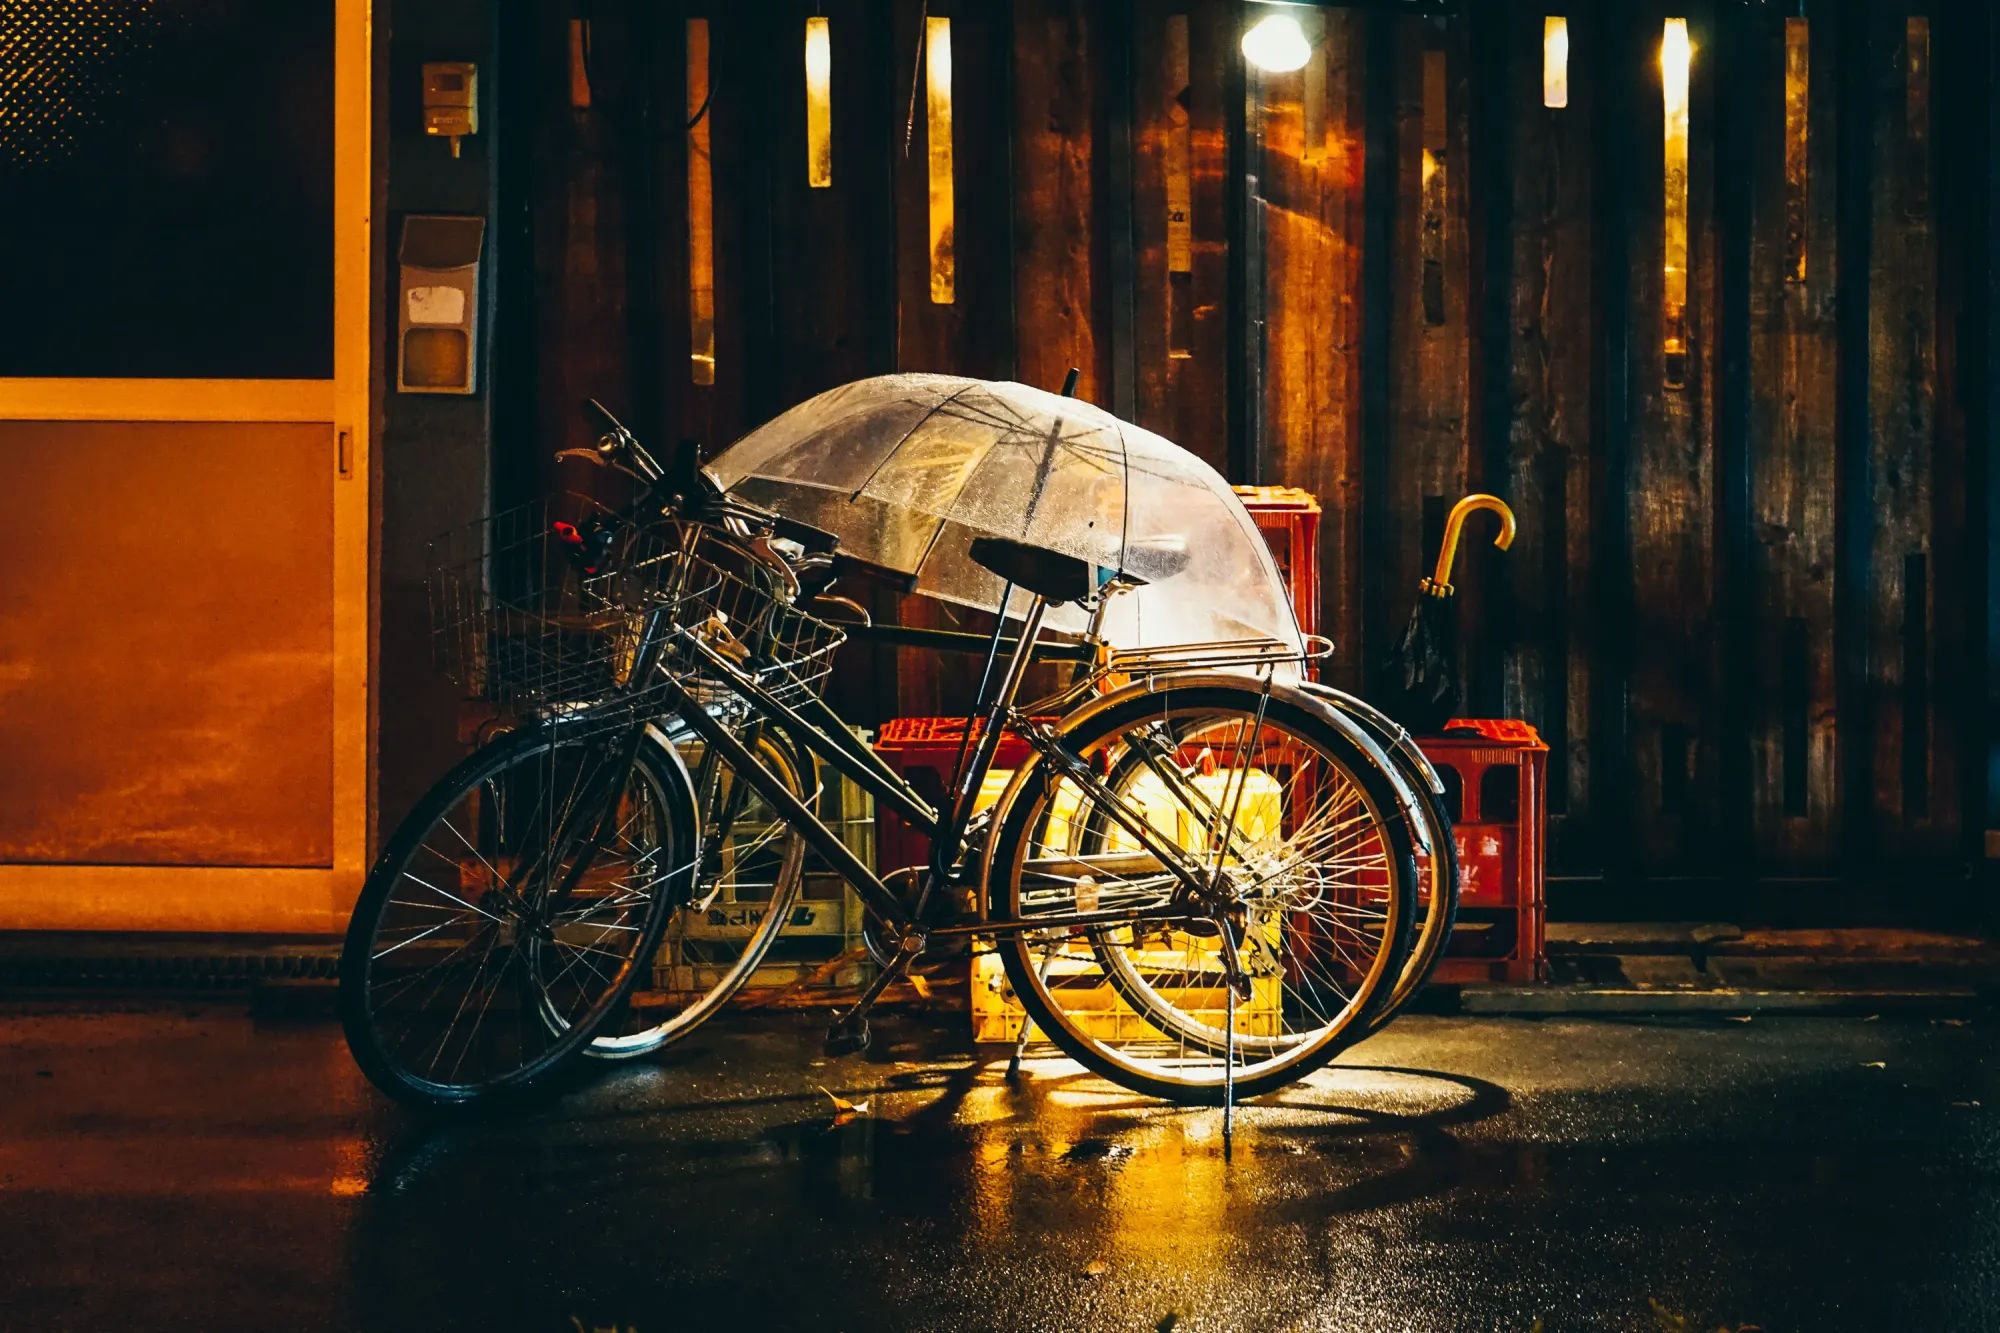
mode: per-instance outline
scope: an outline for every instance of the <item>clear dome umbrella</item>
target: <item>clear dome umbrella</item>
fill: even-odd
[[[1223,478],[1187,450],[1092,405],[1016,383],[911,373],[865,379],[822,393],[750,433],[706,465],[714,479],[733,494],[835,534],[849,554],[915,576],[917,592],[976,609],[998,611],[1005,585],[967,556],[972,538],[993,535],[1059,551],[1097,566],[1101,580],[1123,574],[1146,582],[1112,599],[1100,630],[1117,649],[1150,649],[1211,642],[1277,641],[1296,653],[1304,647],[1289,600],[1265,540]],[[1086,626],[1087,612],[1070,606],[1050,611],[1049,627],[1076,633]]]

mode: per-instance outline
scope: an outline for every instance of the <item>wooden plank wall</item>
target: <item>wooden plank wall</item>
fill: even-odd
[[[835,0],[732,7],[603,1],[594,7],[593,106],[570,106],[565,32],[575,3],[537,0],[532,38],[545,53],[529,153],[543,440],[574,438],[572,400],[593,391],[654,432],[691,434],[713,449],[815,391],[895,368],[1010,377],[1053,388],[1076,365],[1083,396],[1128,412],[1239,479],[1302,485],[1321,497],[1323,625],[1337,643],[1330,679],[1367,689],[1432,562],[1445,507],[1469,487],[1498,491],[1518,507],[1521,537],[1506,556],[1473,539],[1460,570],[1467,674],[1480,707],[1531,719],[1550,740],[1557,894],[1682,894],[1680,886],[1918,871],[1979,856],[1985,793],[1979,663],[1986,650],[1984,480],[1985,358],[1988,188],[1939,172],[1946,153],[1986,154],[1992,18],[1976,0],[1814,0],[1810,16],[1806,193],[1786,177],[1785,7],[1702,0],[1585,0],[1569,5],[1569,105],[1541,105],[1543,4],[1302,8],[1314,59],[1295,74],[1248,71],[1235,46],[1252,8],[1229,0]],[[716,383],[688,377],[684,42],[689,15],[711,23],[717,310]],[[1685,16],[1693,39],[1687,371],[1670,385],[1663,351],[1661,21]],[[957,299],[930,299],[926,124],[917,51],[924,16],[953,21]],[[838,700],[862,722],[960,706],[967,668],[906,650],[848,670]],[[833,35],[834,185],[807,187],[800,35],[810,13],[827,14]],[[1167,214],[1186,177],[1185,273]],[[978,623],[911,602],[899,610],[917,623]]]

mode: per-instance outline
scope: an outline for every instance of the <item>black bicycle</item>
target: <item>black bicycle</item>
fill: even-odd
[[[935,806],[856,738],[819,696],[836,651],[849,637],[910,632],[869,623],[833,591],[842,580],[877,579],[907,589],[909,575],[845,555],[831,535],[718,491],[687,457],[663,468],[607,412],[596,459],[637,476],[646,495],[623,511],[537,506],[490,519],[440,560],[433,605],[449,666],[519,723],[446,775],[390,839],[359,900],[348,932],[341,986],[345,1030],[360,1067],[389,1094],[426,1105],[465,1104],[527,1089],[583,1054],[639,1054],[686,1034],[735,992],[782,924],[783,911],[731,957],[683,969],[670,1012],[612,1019],[674,932],[734,874],[786,901],[807,847],[849,882],[869,909],[884,963],[869,989],[832,1023],[829,1051],[861,1050],[873,1001],[926,950],[962,936],[990,942],[1032,1023],[1079,1063],[1127,1087],[1181,1103],[1227,1104],[1298,1080],[1375,1027],[1421,983],[1448,933],[1457,880],[1434,777],[1396,729],[1280,675],[1301,660],[1295,645],[1255,640],[1120,651],[1101,632],[1107,613],[1143,582],[1045,547],[989,536],[971,541],[968,558],[1004,584],[977,708],[952,786]],[[929,866],[880,877],[815,814],[820,765],[841,773],[931,841]],[[1002,734],[1024,740],[1030,754],[989,809],[976,809]],[[1068,661],[1070,681],[1046,699],[1022,698],[1031,661]],[[1054,607],[1083,609],[1081,632],[1044,633]]]

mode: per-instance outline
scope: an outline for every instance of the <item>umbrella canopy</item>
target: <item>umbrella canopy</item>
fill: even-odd
[[[1216,471],[1177,445],[1087,403],[1022,385],[939,375],[891,375],[857,381],[818,395],[750,433],[706,466],[719,485],[743,498],[834,533],[852,555],[916,576],[918,592],[989,612],[999,608],[1004,584],[967,557],[973,537],[999,536],[1063,552],[1105,570],[1146,580],[1147,585],[1113,598],[1102,628],[1109,642],[1123,649],[1264,638],[1301,648],[1300,633],[1269,549],[1241,503]],[[1051,611],[1049,625],[1071,631],[1083,629],[1087,615],[1072,605]]]

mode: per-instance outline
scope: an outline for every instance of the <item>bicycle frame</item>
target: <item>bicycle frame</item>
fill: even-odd
[[[1012,706],[1040,617],[1032,612],[1029,626],[1019,638],[1002,689],[987,714],[985,730],[959,791],[977,791],[991,765],[1002,723],[1012,722],[1029,746],[1051,763],[1059,775],[1080,785],[1180,886],[1170,903],[1156,907],[1048,914],[1028,923],[991,920],[989,897],[981,884],[974,921],[930,928],[719,720],[682,690],[675,714],[761,795],[857,893],[868,907],[900,931],[924,927],[926,934],[946,935],[1107,926],[1208,916],[1200,902],[1208,896],[1207,870],[1126,806],[1079,757],[1065,751],[1051,730],[1020,716]],[[802,746],[872,794],[935,844],[946,840],[954,853],[963,853],[966,818],[932,808],[914,788],[851,735],[829,707],[815,697],[790,705],[736,668],[683,626],[670,631],[710,669],[710,682],[719,681],[762,712]]]

